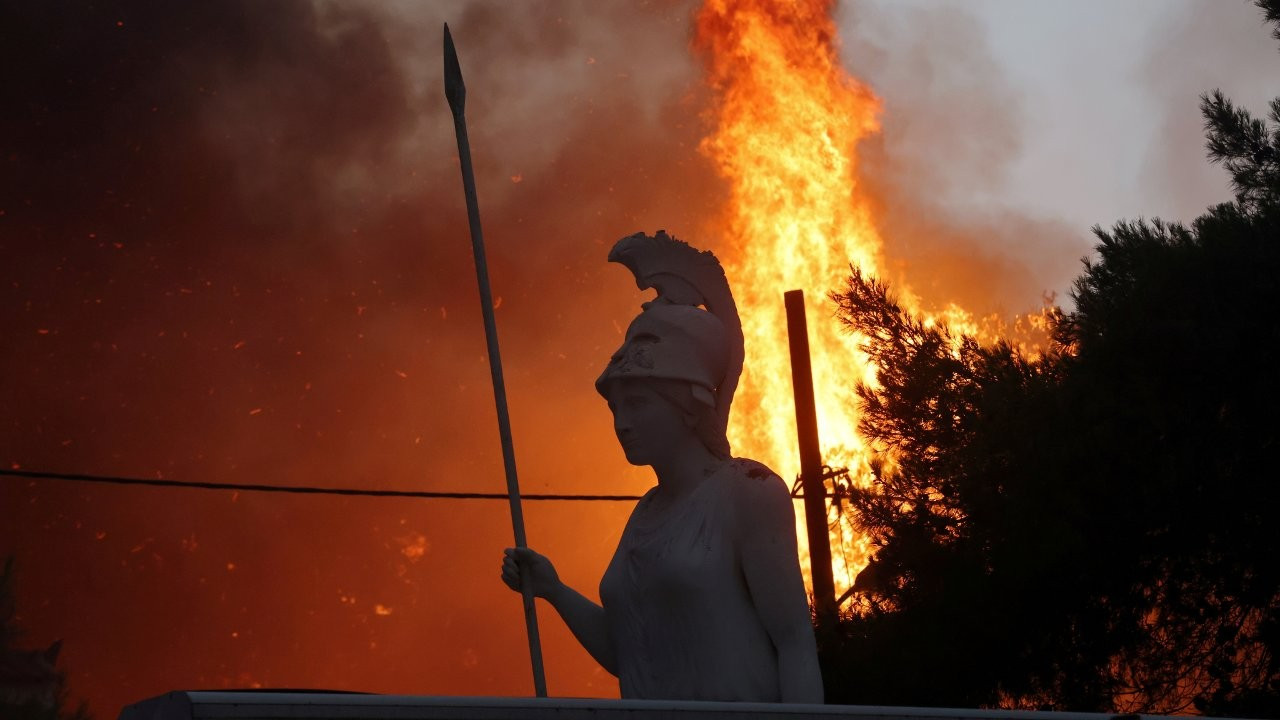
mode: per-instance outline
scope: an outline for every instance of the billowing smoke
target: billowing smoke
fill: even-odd
[[[706,91],[689,47],[692,3],[266,2],[177,3],[156,1],[117,6],[64,2],[8,3],[0,11],[0,163],[0,422],[0,463],[24,468],[229,482],[502,492],[502,469],[453,135],[440,81],[441,23],[452,26],[468,86],[468,111],[523,488],[532,491],[637,493],[649,479],[625,464],[591,383],[641,301],[626,270],[603,262],[612,240],[638,230],[665,229],[695,242],[713,238],[725,187],[696,147],[706,131]],[[528,694],[531,690],[518,599],[499,584],[497,560],[511,532],[503,502],[415,501],[153,489],[0,481],[0,552],[17,556],[18,608],[32,647],[62,636],[73,693],[89,698],[98,717],[112,717],[122,704],[177,688],[308,687],[414,693]],[[954,301],[975,312],[1023,312],[1070,277],[1089,243],[1085,229],[1015,211],[975,210],[956,200],[977,189],[993,193],[1028,138],[1018,113],[1022,100],[994,67],[978,28],[957,9],[915,13],[906,29],[863,14],[846,42],[849,66],[887,98],[882,137],[862,148],[862,174],[876,204],[891,269],[933,305]],[[558,560],[563,578],[590,594],[620,534],[625,504],[526,504],[530,542]],[[552,694],[609,696],[616,688],[544,609],[543,631]],[[1201,90],[1230,81],[1196,78],[1187,106]],[[1196,32],[1174,29],[1176,43],[1196,42]],[[1154,177],[1180,178],[1176,168],[1152,168]]]
[[[1269,100],[1277,95],[1275,79],[1280,63],[1280,53],[1260,10],[1250,1],[1190,3],[1151,28],[1151,49],[1137,79],[1142,83],[1143,94],[1153,107],[1150,146],[1138,182],[1150,191],[1141,214],[1188,222],[1212,205],[1231,199],[1227,172],[1207,162],[1199,103],[1202,94],[1216,88],[1258,117],[1266,117]]]
[[[1058,219],[1039,217],[999,200],[999,192],[1029,139],[1025,127],[1025,99],[990,52],[982,25],[961,6],[896,7],[845,5],[842,19],[845,64],[871,85],[884,101],[881,134],[861,149],[862,177],[875,205],[889,264],[889,282],[906,282],[930,308],[955,303],[978,315],[1009,315],[1039,308],[1043,298],[1064,285],[1087,246],[1087,228],[1073,228]]]
[[[1126,218],[1157,217],[1188,222],[1210,205],[1231,198],[1224,171],[1207,163],[1198,101],[1201,93],[1216,87],[1261,115],[1274,92],[1275,44],[1254,2],[1202,0],[1123,6],[1072,4],[1071,11],[1013,1],[977,6],[872,2],[843,4],[839,9],[846,65],[884,98],[883,134],[862,150],[864,181],[880,204],[887,256],[900,262],[896,281],[906,280],[931,305],[957,300],[973,312],[1017,313],[1034,308],[1045,293],[1070,306],[1064,294],[1094,242],[1088,228]],[[1035,41],[1023,36],[1016,61],[1031,65],[1016,78],[1008,56],[997,62],[991,29],[1046,38],[1050,47],[1033,49]]]
[[[441,23],[450,21],[469,87],[468,109],[523,487],[528,491],[635,493],[647,483],[617,452],[607,412],[591,385],[641,299],[625,269],[603,262],[612,240],[640,229],[695,235],[721,190],[697,152],[703,91],[688,50],[688,5],[480,4],[245,2],[198,4],[19,3],[3,9],[0,210],[2,461],[10,467],[214,481],[372,488],[503,491],[502,470],[453,134],[440,80]],[[527,694],[531,689],[518,600],[497,580],[500,550],[512,537],[504,503],[308,497],[4,481],[0,486],[0,551],[17,556],[19,608],[32,647],[63,636],[72,689],[101,717],[113,717],[120,705],[172,689],[260,685],[422,693]],[[565,578],[591,593],[620,533],[626,505],[561,503],[526,506],[530,542],[558,559]],[[607,695],[617,690],[550,616],[543,621],[551,689],[556,694]]]

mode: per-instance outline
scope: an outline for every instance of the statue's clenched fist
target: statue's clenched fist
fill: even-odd
[[[519,592],[522,572],[528,577],[534,597],[547,599],[561,584],[554,566],[548,558],[528,548],[505,548],[501,576],[503,581],[510,589]]]

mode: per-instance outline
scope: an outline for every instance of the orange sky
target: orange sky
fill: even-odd
[[[57,23],[33,8],[26,48],[34,59],[24,114],[3,128],[13,138],[2,209],[3,291],[5,421],[0,461],[24,468],[236,482],[414,489],[504,490],[501,461],[452,130],[439,81],[439,26],[410,46],[386,20],[357,9],[317,15],[308,3],[247,3],[116,13],[100,9]],[[8,481],[0,482],[0,550],[16,555],[20,618],[32,647],[62,637],[71,690],[100,718],[113,718],[121,705],[173,689],[266,686],[448,694],[530,694],[531,688],[519,600],[498,581],[500,553],[512,536],[505,504],[243,494]],[[649,481],[625,463],[592,383],[642,299],[625,268],[604,263],[612,240],[639,229],[695,232],[720,191],[711,169],[696,153],[700,89],[687,52],[689,7],[672,5],[567,21],[540,10],[509,19],[493,4],[472,6],[451,20],[470,88],[468,106],[523,489],[531,492],[638,493]],[[614,546],[629,507],[602,503],[526,503],[530,543],[556,558],[564,578],[591,594]],[[552,694],[614,696],[617,690],[544,607],[542,625]],[[516,95],[507,82],[519,69],[542,84],[550,102]],[[616,48],[599,33],[625,27],[634,35],[629,48]],[[652,77],[648,54],[676,57],[662,78]],[[557,79],[556,61],[590,75]]]

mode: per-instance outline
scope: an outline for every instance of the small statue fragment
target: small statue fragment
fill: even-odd
[[[521,572],[529,573],[536,595],[551,603],[583,646],[601,665],[618,677],[623,698],[822,703],[823,692],[810,616],[797,556],[793,505],[784,481],[759,462],[732,457],[724,431],[743,360],[743,337],[735,304],[721,266],[711,252],[700,252],[660,230],[654,237],[639,233],[619,240],[608,257],[631,268],[641,289],[656,287],[658,296],[645,304],[595,385],[613,412],[615,432],[629,463],[652,466],[658,483],[637,503],[600,586],[601,606],[561,582],[550,560],[530,549],[506,549],[501,573],[505,583],[518,592]]]

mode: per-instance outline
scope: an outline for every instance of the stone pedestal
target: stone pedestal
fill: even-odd
[[[896,707],[633,700],[382,695],[349,693],[250,691],[176,691],[125,707],[118,720],[585,720],[1096,720],[1139,720],[1142,716],[1112,716],[1104,714]]]

